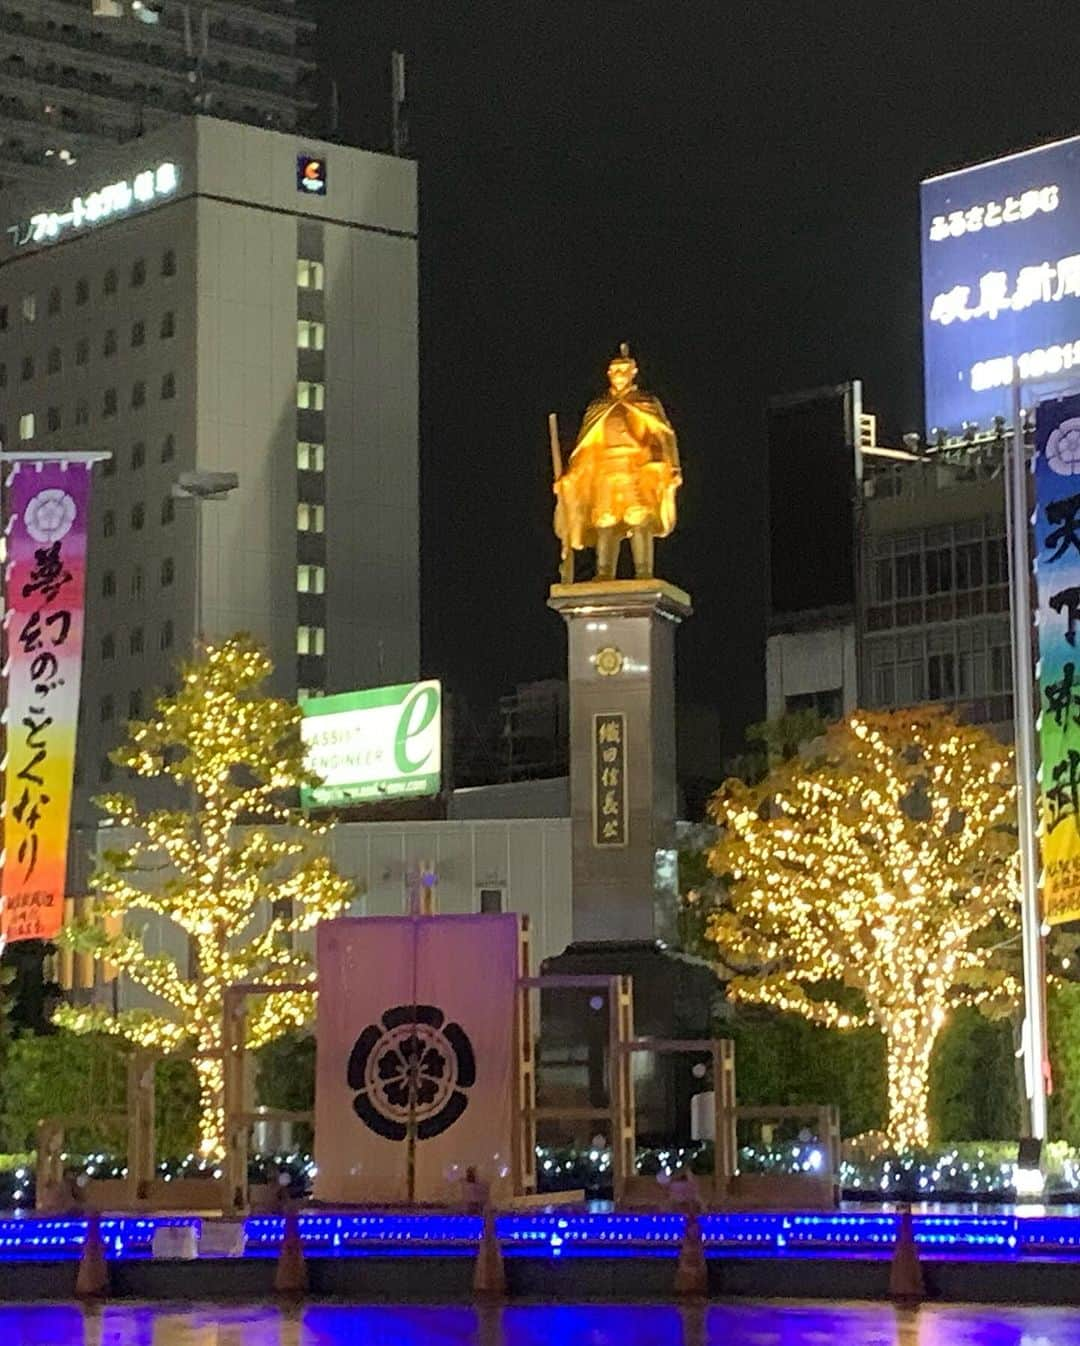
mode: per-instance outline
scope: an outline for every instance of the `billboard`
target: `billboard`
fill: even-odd
[[[1035,547],[1038,599],[1039,685],[1041,769],[1040,785],[1044,920],[1052,924],[1080,918],[1080,691],[1078,633],[1080,622],[1080,395],[1040,403],[1036,417],[1036,500]]]
[[[442,708],[441,683],[432,680],[309,699],[302,704],[301,732],[308,770],[320,778],[321,784],[301,790],[301,802],[304,807],[332,807],[402,797],[416,798],[438,794],[441,788]]]
[[[2,896],[0,942],[55,938],[63,923],[67,856],[83,643],[86,548],[91,462],[31,461],[14,462],[6,476],[6,547],[4,627],[7,664],[6,748],[4,779]]]
[[[929,432],[939,428],[951,436],[960,434],[966,421],[988,429],[996,415],[1011,421],[1013,383],[1040,382],[1048,392],[1060,391],[1080,375],[1080,136],[927,180],[921,185],[922,287],[926,424]],[[1061,374],[1060,389],[1049,381]]]

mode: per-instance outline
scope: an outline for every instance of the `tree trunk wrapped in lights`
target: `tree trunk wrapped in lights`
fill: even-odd
[[[776,765],[758,786],[730,780],[714,797],[709,810],[722,831],[708,859],[728,896],[708,920],[706,934],[723,964],[735,974],[728,987],[730,998],[762,1003],[841,1030],[871,1023],[886,1036],[890,1141],[902,1150],[928,1145],[928,1082],[931,1051],[951,1009],[965,1003],[993,1012],[1014,1004],[1019,988],[1004,944],[1014,941],[1019,922],[1019,879],[1012,752],[980,728],[960,724],[940,709],[920,708],[901,712],[861,712],[832,727],[801,756]]]
[[[100,1008],[62,1007],[54,1018],[76,1032],[103,1031],[161,1051],[191,1050],[199,1083],[201,1150],[208,1159],[221,1156],[224,1144],[222,1026],[225,989],[240,982],[291,983],[313,980],[310,956],[293,946],[296,936],[346,909],[354,886],[335,871],[321,844],[328,829],[307,819],[286,801],[311,778],[304,768],[297,706],[261,692],[273,666],[260,648],[245,636],[209,646],[184,670],[178,693],[159,699],[149,721],[130,723],[128,741],[112,759],[142,778],[171,781],[182,807],[139,812],[130,796],[110,794],[97,801],[117,827],[134,830],[129,845],[102,855],[91,884],[97,894],[92,925],[73,925],[62,938],[113,964],[152,995],[161,1008],[108,1013]],[[247,1046],[256,1048],[313,1017],[314,993],[287,991],[257,997],[249,1005]],[[133,914],[140,910],[171,920],[187,935],[190,954],[186,968],[166,953],[150,953]],[[123,915],[124,932],[110,939],[104,922]]]

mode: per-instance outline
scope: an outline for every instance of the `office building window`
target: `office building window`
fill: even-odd
[[[114,714],[114,702],[112,694],[106,694],[101,698],[99,711],[101,723],[107,723],[112,721]]]
[[[161,462],[171,461],[175,456],[175,437],[171,434],[167,434],[163,441],[161,451]]]
[[[135,260],[132,266],[131,277],[131,287],[140,287],[145,283],[146,277],[146,264],[145,259],[140,258]]]
[[[174,249],[168,249],[162,254],[161,265],[161,275],[164,277],[171,277],[176,275],[176,257]]]
[[[164,525],[173,522],[175,515],[175,500],[170,493],[163,498],[161,506],[161,523]]]
[[[173,644],[174,636],[173,623],[171,619],[168,619],[162,624],[159,636],[159,647],[162,651],[170,649]]]
[[[136,565],[132,572],[130,587],[132,597],[142,597],[144,590],[144,572],[142,566]]]
[[[89,420],[89,407],[88,403],[85,399],[81,399],[76,403],[75,414],[75,426],[84,426],[88,424]]]
[[[49,316],[56,316],[61,313],[62,303],[61,291],[59,287],[55,286],[50,289],[47,304],[47,312]]]
[[[131,453],[131,466],[132,470],[139,470],[144,466],[146,453],[144,442],[138,442],[133,445]]]
[[[107,661],[112,660],[115,656],[115,639],[113,633],[107,633],[102,637],[101,644],[101,657],[102,661]]]
[[[131,333],[131,347],[142,347],[145,343],[145,324],[141,319],[133,323]]]
[[[55,346],[49,349],[47,360],[47,372],[51,375],[60,373],[62,369],[62,356],[60,348]]]
[[[301,471],[307,471],[320,472],[324,471],[325,455],[324,444],[300,441],[297,446],[297,468]]]
[[[61,428],[62,420],[61,409],[55,406],[50,406],[47,410],[47,431],[53,433],[58,432]]]
[[[77,280],[75,288],[75,299],[76,305],[83,306],[89,301],[89,283],[87,278],[83,277]]]
[[[111,268],[105,272],[103,283],[103,291],[105,295],[116,295],[118,287],[118,277],[115,269]]]
[[[29,381],[34,378],[35,370],[35,363],[32,355],[24,355],[22,359],[21,368],[21,377],[23,381]]]
[[[23,320],[28,323],[33,323],[36,319],[37,314],[36,305],[36,296],[32,294],[23,296],[21,303],[21,311]]]
[[[138,531],[143,528],[145,520],[145,513],[144,506],[140,501],[132,506],[130,517],[130,523],[133,530]]]
[[[24,413],[19,420],[19,437],[21,441],[33,440],[35,434],[35,418],[34,413]]]
[[[325,389],[323,383],[300,380],[297,385],[297,405],[299,409],[320,411],[324,409]]]
[[[323,505],[299,502],[297,509],[297,529],[301,532],[323,533],[325,529],[325,510]]]
[[[169,372],[162,376],[161,391],[161,399],[166,400],[174,398],[176,394],[176,381],[174,373]]]
[[[117,333],[115,329],[110,328],[105,331],[103,342],[103,356],[108,357],[114,355],[117,350]]]
[[[297,284],[299,288],[320,291],[324,289],[324,267],[322,262],[306,259],[297,259]]]
[[[161,561],[160,572],[160,583],[161,587],[168,587],[172,585],[174,581],[175,572],[174,561],[172,557],[166,557]]]
[[[166,311],[162,317],[160,327],[160,339],[169,339],[173,337],[175,333],[175,316],[173,311]]]
[[[111,570],[107,570],[103,573],[102,582],[102,597],[112,597],[115,593],[115,573]]]
[[[84,337],[77,340],[75,348],[75,363],[78,367],[88,364],[89,354],[89,340]]]
[[[128,712],[129,719],[138,719],[142,714],[142,693],[141,689],[136,688],[129,691]]]
[[[129,639],[129,650],[131,655],[137,655],[143,653],[144,643],[143,628],[139,626],[132,629]]]
[[[107,510],[103,512],[102,525],[103,536],[108,538],[114,536],[115,532],[115,514],[113,510]]]
[[[145,405],[146,397],[146,387],[145,382],[140,380],[133,385],[132,391],[131,404],[132,408],[138,408]]]
[[[297,628],[297,654],[302,655],[322,656],[325,652],[325,628],[316,626],[302,626]]]
[[[105,389],[103,396],[103,415],[107,417],[116,415],[118,406],[118,397],[116,388]]]
[[[324,350],[325,328],[322,322],[299,319],[298,324],[297,344],[299,349],[307,349],[320,351]]]
[[[319,565],[304,564],[297,566],[297,592],[305,594],[315,594],[322,595],[325,591],[325,568]]]

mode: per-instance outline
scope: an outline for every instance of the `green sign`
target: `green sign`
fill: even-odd
[[[301,802],[304,807],[331,807],[403,797],[424,797],[438,794],[441,788],[441,684],[435,680],[309,699],[302,704],[301,732],[308,770],[320,778],[321,784],[301,790]]]

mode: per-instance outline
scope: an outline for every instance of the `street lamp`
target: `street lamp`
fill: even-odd
[[[202,569],[202,507],[204,503],[225,500],[239,485],[238,473],[223,471],[196,470],[182,473],[171,488],[172,498],[192,500],[195,508],[195,561],[194,565],[195,611],[194,644],[198,644],[203,634]]]

